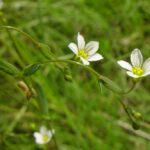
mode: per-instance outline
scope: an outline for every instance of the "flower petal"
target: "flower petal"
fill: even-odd
[[[90,41],[90,42],[86,44],[85,48],[88,53],[88,55],[92,55],[96,53],[99,47],[99,42],[95,41]]]
[[[97,61],[103,59],[103,56],[97,53],[96,54],[89,56],[88,61]]]
[[[144,77],[150,75],[150,71],[146,72],[141,76]]]
[[[116,62],[121,66],[121,67],[130,71],[132,71],[132,67],[128,62],[121,60]]]
[[[81,57],[80,58],[84,65],[89,65],[89,64],[88,60],[85,59]]]
[[[35,142],[38,144],[44,144],[42,137],[42,135],[40,133],[36,132],[34,134]]]
[[[74,43],[70,43],[68,46],[72,52],[76,54],[77,56],[78,52],[78,49],[76,44]]]
[[[52,138],[53,134],[53,132],[49,130],[47,134],[50,140]]]
[[[45,126],[41,126],[40,131],[41,134],[43,135],[47,135],[48,131],[46,127]]]
[[[150,70],[150,58],[146,59],[146,61],[144,63],[142,69],[143,67],[144,72],[149,72]]]
[[[138,49],[134,49],[131,54],[131,57],[130,57],[132,65],[135,66],[140,66],[141,68],[143,61],[143,57],[140,50]]]
[[[138,78],[142,76],[138,76],[129,71],[125,72],[131,77],[136,78]]]
[[[42,137],[40,133],[38,132],[34,132],[34,134],[33,134],[35,138],[39,138]]]
[[[79,50],[83,50],[85,47],[85,41],[83,36],[78,32],[77,41]]]

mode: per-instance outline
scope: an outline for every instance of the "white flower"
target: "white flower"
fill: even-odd
[[[51,139],[54,133],[54,130],[50,131],[51,130],[47,130],[45,126],[43,126],[40,128],[40,132],[34,132],[35,143],[36,142],[38,144],[47,144]]]
[[[97,61],[103,59],[103,57],[99,54],[95,52],[97,52],[99,47],[99,43],[96,41],[90,41],[89,43],[85,44],[85,41],[83,36],[78,33],[77,38],[77,44],[73,43],[70,43],[68,46],[74,54],[78,56],[80,58],[84,65],[89,65],[89,61]]]
[[[143,64],[143,57],[140,50],[138,49],[134,49],[131,54],[130,58],[131,62],[131,64],[130,64],[127,62],[122,60],[118,61],[118,64],[123,68],[127,70],[128,70],[127,73],[130,76],[134,78],[138,78],[143,77],[149,75],[150,75],[150,58],[146,59],[146,60]]]
[[[3,0],[0,0],[0,9],[4,8],[3,7]]]

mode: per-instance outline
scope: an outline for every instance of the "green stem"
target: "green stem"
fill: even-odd
[[[90,67],[89,66],[85,66],[85,65],[75,61],[71,60],[58,59],[56,60],[49,60],[44,62],[36,63],[39,64],[45,64],[57,62],[61,62],[73,64],[80,66],[84,68],[93,74],[99,79],[105,82],[105,80],[110,80],[110,79],[100,74],[96,71]],[[129,90],[125,91],[121,90],[124,91],[117,94],[124,95],[130,93],[134,88],[136,84],[137,83],[134,83]]]
[[[104,81],[102,82],[106,82],[107,79],[107,84],[109,80],[110,81],[113,83],[113,81],[112,81],[108,78],[100,74],[96,71],[90,67],[84,65],[80,63],[75,61],[69,60],[55,59],[57,60],[50,60],[40,63],[36,63],[39,64],[43,64],[55,62],[60,62],[69,63],[73,64],[78,65],[84,68],[96,76],[98,79]],[[15,30],[19,32],[28,38],[35,44],[38,46],[40,46],[40,43],[38,42],[34,39],[28,34],[17,28],[10,26],[1,26],[0,28],[5,28],[9,30],[10,29],[11,29]],[[129,90],[128,90],[124,92],[123,90],[120,92],[115,92],[121,95],[124,95],[130,93],[134,88],[136,84],[137,83],[134,83]],[[129,117],[132,122],[134,121],[128,110],[128,109],[124,103],[122,103],[124,102],[120,100],[120,102],[122,105],[125,111]],[[56,58],[55,56],[54,58]]]
[[[107,78],[108,77],[103,76],[90,67],[84,65],[78,62],[70,60],[64,60],[58,59],[56,60],[49,60],[45,62],[41,63],[38,64],[42,64],[54,62],[64,62],[78,65],[84,68],[95,75],[97,78],[105,82],[107,80],[111,80]],[[40,46],[40,43],[38,42],[30,36],[30,35],[23,31],[17,28],[10,26],[0,26],[0,28],[12,29],[17,31],[19,32],[28,38],[35,44],[38,46]],[[122,90],[121,92],[116,92],[121,95],[122,95],[130,93],[134,88],[136,84],[133,84],[131,88],[129,90],[125,91]],[[54,58],[56,58],[55,55]]]
[[[19,53],[19,50],[15,40],[13,36],[7,27],[6,29],[8,36],[12,42],[12,46],[14,47],[16,53],[15,53],[12,52],[15,57],[18,58],[18,61],[21,65],[22,64],[21,59],[19,59],[16,54],[17,52],[17,55],[18,53],[20,57],[21,57]],[[8,21],[4,20],[1,16],[0,18],[1,22],[3,25],[4,26],[0,26],[1,27],[5,26],[7,22]]]
[[[0,28],[3,28],[15,30],[19,32],[28,38],[35,44],[38,46],[39,44],[39,42],[38,42],[28,34],[25,32],[15,27],[9,26],[0,26]]]
[[[11,32],[10,34],[9,29],[15,30],[16,31],[20,33],[29,39],[39,48],[40,48],[42,43],[41,43],[37,41],[31,36],[25,32],[15,27],[11,26],[5,26],[5,23],[4,26],[0,26],[0,28],[4,28],[7,29],[7,33],[8,31],[11,36]],[[51,55],[52,57],[57,58],[52,52]],[[60,68],[61,68],[63,67],[58,64],[55,64]],[[46,43],[45,45],[47,45],[49,47]],[[13,42],[14,42],[14,41],[13,40]],[[15,46],[15,48],[16,48],[16,47]]]
[[[22,79],[25,83],[29,89],[32,94],[33,94],[32,88],[29,84],[25,77],[22,77]]]
[[[122,95],[130,93],[136,86],[136,82],[134,82],[129,90],[128,90],[121,94],[124,94]]]
[[[103,76],[90,67],[84,65],[78,62],[70,60],[50,60],[40,63],[37,64],[45,64],[53,62],[62,62],[74,64],[78,65],[84,68],[96,76],[97,78],[102,80],[105,81],[104,79],[109,79],[107,77]],[[128,116],[131,122],[133,123],[134,121],[131,114],[130,113],[128,108],[121,99],[120,102]],[[125,92],[118,93],[121,95],[127,94],[131,92],[134,88],[136,84],[135,81],[134,83],[131,87],[130,89]]]
[[[105,80],[111,80],[106,77],[101,75],[93,69],[90,67],[84,65],[78,62],[70,60],[62,60],[58,59],[60,60],[50,60],[42,63],[38,63],[41,64],[55,62],[63,62],[75,64],[80,66],[84,68],[95,75],[97,78],[105,82]],[[17,28],[10,26],[0,26],[0,28],[12,29],[17,31],[19,32],[28,38],[35,44],[38,46],[40,46],[40,43],[38,42],[30,36],[30,35],[23,31]],[[127,91],[116,92],[121,95],[127,94],[131,92],[134,88],[136,84],[132,84],[134,85]],[[54,58],[56,58],[55,56]]]
[[[119,100],[125,111],[129,118],[132,123],[134,122],[134,119],[133,119],[131,114],[130,113],[128,108],[125,103],[121,100]]]

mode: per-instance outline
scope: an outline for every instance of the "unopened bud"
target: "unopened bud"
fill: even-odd
[[[28,100],[32,97],[36,97],[37,95],[37,94],[34,88],[30,89],[29,88],[24,81],[19,81],[17,85],[18,85],[19,88],[23,91],[25,95]]]
[[[141,113],[137,112],[135,112],[134,115],[135,118],[138,119],[142,119],[142,117]]]
[[[65,67],[63,73],[64,71],[64,79],[69,82],[72,82],[72,77],[70,71],[68,67]]]
[[[72,76],[71,76],[67,74],[65,74],[64,77],[65,80],[69,82],[72,82]]]
[[[17,84],[20,89],[25,92],[29,90],[28,86],[24,83],[26,82],[21,81],[20,80]]]
[[[26,91],[26,97],[29,101],[30,99],[30,98],[38,96],[37,95],[37,94],[34,88],[33,88],[30,90]]]
[[[36,124],[34,123],[30,123],[30,126],[34,131],[36,127]]]
[[[133,122],[132,125],[133,129],[138,130],[140,129],[140,125],[136,122]]]
[[[26,97],[29,101],[32,96],[32,93],[29,89],[26,93]]]

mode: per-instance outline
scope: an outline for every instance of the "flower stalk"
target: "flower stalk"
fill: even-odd
[[[103,59],[103,56],[98,53],[97,52],[99,47],[99,43],[96,41],[92,41],[86,44],[85,43],[84,37],[79,33],[78,32],[77,40],[77,44],[71,42],[68,46],[73,53],[75,54],[75,58],[76,58],[80,59],[82,63],[68,59],[58,59],[54,54],[50,52],[50,49],[48,45],[39,42],[25,32],[17,28],[10,26],[5,26],[4,22],[4,26],[0,26],[0,28],[5,28],[12,39],[13,42],[13,39],[9,30],[14,30],[20,33],[26,37],[35,44],[38,48],[43,48],[44,46],[44,50],[49,51],[46,54],[48,60],[43,62],[38,62],[32,65],[44,65],[51,63],[55,63],[61,71],[62,70],[64,69],[64,65],[61,64],[64,63],[77,65],[88,71],[95,76],[98,80],[99,81],[104,84],[104,86],[108,88],[110,90],[122,96],[123,96],[133,91],[138,81],[137,78],[140,78],[150,74],[149,63],[150,65],[150,59],[147,59],[143,65],[142,67],[143,59],[141,52],[137,49],[134,50],[131,54],[131,61],[132,65],[122,60],[118,61],[118,64],[125,69],[128,69],[127,74],[137,80],[136,81],[135,83],[134,81],[132,85],[129,89],[129,90],[125,91],[118,86],[117,84],[107,77],[102,75],[96,71],[92,68],[87,65],[89,65],[91,61],[98,61]],[[121,99],[120,102],[128,116],[136,130],[138,127],[133,116],[132,115],[129,109]],[[26,84],[32,93],[32,89],[28,83],[26,79],[25,74],[22,74],[20,77]],[[72,79],[68,71],[66,75],[66,77],[71,81]],[[54,141],[57,149],[58,150],[59,148],[56,141],[55,136],[53,136]],[[31,68],[30,67],[30,71],[31,73],[29,75],[33,74],[36,70],[35,70],[31,72]],[[28,71],[29,73],[29,69],[28,67]]]

